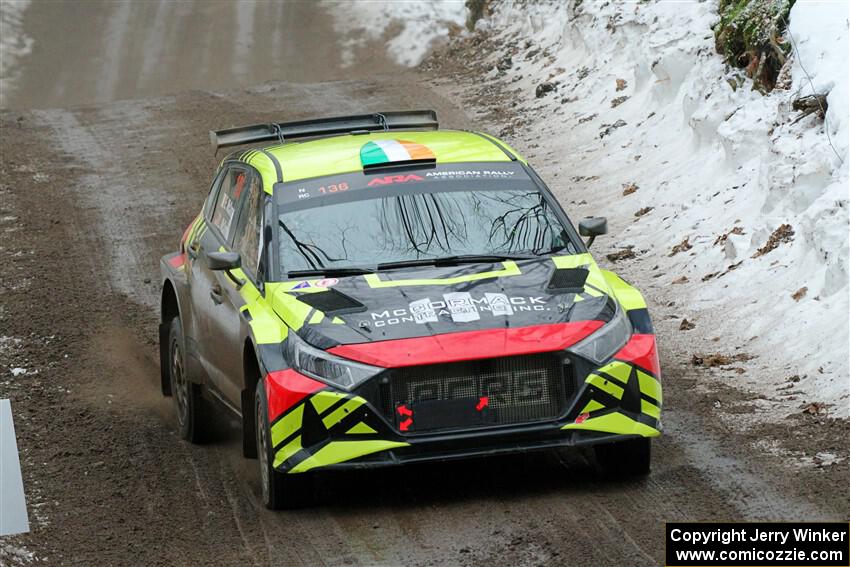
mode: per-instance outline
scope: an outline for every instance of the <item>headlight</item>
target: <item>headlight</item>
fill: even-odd
[[[618,306],[614,317],[599,330],[569,349],[573,353],[589,359],[597,364],[601,364],[617,352],[628,342],[632,332],[631,324],[624,310]]]
[[[288,335],[284,349],[284,356],[296,371],[329,384],[349,391],[385,369],[376,367],[359,363],[331,355],[325,351],[313,347],[301,339],[294,331],[290,331]]]

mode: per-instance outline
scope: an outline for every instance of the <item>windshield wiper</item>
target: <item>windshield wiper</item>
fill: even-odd
[[[330,276],[350,276],[374,273],[374,269],[362,267],[329,267],[325,268],[310,269],[300,270],[296,270],[287,272],[287,277],[292,278],[306,277],[319,275]]]
[[[448,266],[475,263],[499,262],[507,260],[521,260],[537,258],[538,256],[534,255],[516,254],[496,254],[492,255],[472,254],[456,255],[437,258],[410,260],[383,263],[377,264],[377,270],[382,270],[423,266]]]

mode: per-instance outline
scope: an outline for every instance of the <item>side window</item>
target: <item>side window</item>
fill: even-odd
[[[246,170],[232,166],[224,175],[211,216],[211,222],[218,230],[228,244],[231,240],[231,231],[233,227],[239,199],[245,187],[249,174]]]
[[[264,200],[264,193],[260,185],[260,181],[257,175],[251,173],[248,177],[248,186],[246,190],[245,199],[235,232],[233,250],[240,254],[243,271],[255,280],[257,279],[261,245],[262,215]]]
[[[214,179],[207,197],[204,202],[203,211],[205,217],[210,218],[212,217],[212,212],[217,199],[218,193],[222,180],[226,176],[226,171],[220,171]]]

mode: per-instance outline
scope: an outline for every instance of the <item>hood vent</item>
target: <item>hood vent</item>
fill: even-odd
[[[556,269],[553,273],[546,290],[553,291],[579,293],[583,291],[588,274],[588,270],[583,268],[571,268],[567,269]]]
[[[327,291],[311,293],[304,293],[298,296],[297,299],[318,310],[323,312],[328,316],[341,315],[366,311],[366,306],[358,301],[345,294],[333,289],[328,289]]]

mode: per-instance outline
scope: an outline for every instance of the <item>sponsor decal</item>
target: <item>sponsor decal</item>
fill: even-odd
[[[425,177],[432,179],[459,179],[482,178],[486,177],[495,178],[511,178],[515,173],[514,171],[492,170],[457,170],[455,171],[436,171],[427,173]]]
[[[292,288],[292,290],[297,290],[309,288],[313,287],[322,288],[328,288],[333,286],[339,283],[339,280],[336,278],[325,278],[313,282],[305,281],[299,283]]]
[[[431,303],[429,297],[409,303],[409,311],[412,315],[416,323],[438,322],[437,314]]]
[[[494,316],[501,315],[509,316],[514,314],[514,311],[510,301],[506,295],[501,293],[485,293],[485,298],[490,308],[491,312]]]
[[[582,423],[589,418],[589,413],[583,413],[576,418],[575,421],[576,424],[580,424]]]
[[[408,431],[410,427],[413,423],[413,411],[405,405],[403,404],[397,407],[397,411],[400,416],[405,419],[399,422],[399,429],[402,431]]]
[[[443,295],[447,307],[454,322],[469,322],[479,320],[480,316],[472,300],[471,294],[467,292],[452,292]]]
[[[367,185],[371,187],[378,186],[383,186],[398,183],[404,183],[416,181],[423,181],[424,179],[418,175],[414,174],[409,174],[405,175],[391,175],[372,179]]]
[[[544,296],[511,296],[501,293],[484,293],[480,298],[468,292],[452,292],[443,294],[441,299],[422,298],[409,303],[408,308],[389,309],[371,312],[369,321],[361,321],[361,325],[371,325],[375,327],[381,327],[407,323],[421,324],[438,322],[442,319],[458,323],[480,321],[482,313],[488,313],[494,317],[514,315],[519,312],[539,312],[551,310]]]
[[[435,160],[435,155],[428,147],[418,143],[406,140],[374,140],[368,142],[361,147],[360,152],[361,164],[365,167],[378,164],[419,160]]]

